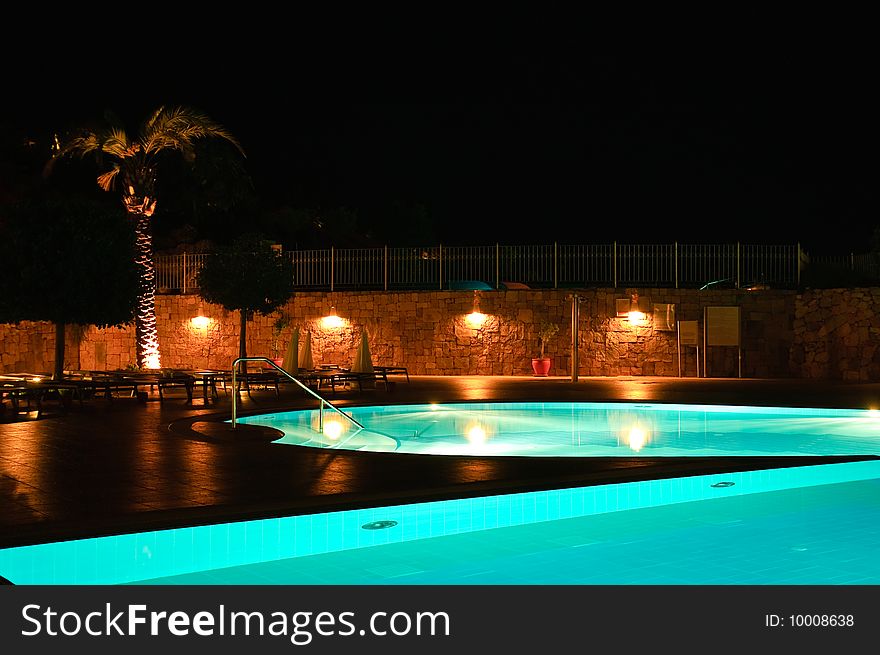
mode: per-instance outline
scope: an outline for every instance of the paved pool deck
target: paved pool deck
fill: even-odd
[[[182,391],[160,402],[156,393],[145,404],[129,398],[88,400],[67,410],[50,403],[44,416],[36,420],[11,420],[8,411],[0,419],[0,547],[118,533],[365,506],[717,472],[799,465],[805,458],[528,458],[448,457],[318,450],[280,445],[256,438],[234,438],[211,422],[230,415],[232,399],[221,390],[220,400],[205,407],[200,396],[189,405]],[[562,377],[412,376],[410,382],[396,376],[393,390],[342,391],[330,398],[340,406],[455,401],[618,401],[852,408],[880,408],[880,384],[785,380],[666,378],[655,377],[581,378],[576,384]],[[242,396],[242,412],[313,408],[316,401],[292,385],[283,386],[280,400],[273,391],[261,390]],[[810,457],[810,465],[826,459]]]

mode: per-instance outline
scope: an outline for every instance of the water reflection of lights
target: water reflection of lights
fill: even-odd
[[[341,435],[344,429],[343,425],[340,421],[333,419],[325,420],[323,426],[323,432],[330,440],[337,440]]]
[[[466,437],[471,444],[478,445],[485,444],[488,437],[484,428],[477,424],[475,424],[468,427],[466,433]]]
[[[629,432],[626,439],[627,443],[631,449],[637,452],[643,448],[649,440],[650,435],[648,431],[638,425],[633,425]]]

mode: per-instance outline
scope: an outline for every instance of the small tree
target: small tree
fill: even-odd
[[[271,242],[257,235],[244,235],[228,247],[222,248],[208,258],[197,276],[201,297],[206,301],[223,306],[227,310],[240,312],[240,334],[239,357],[246,357],[246,324],[255,312],[267,316],[289,301],[293,292],[293,266],[291,261],[271,248]]]
[[[138,289],[138,270],[134,260],[135,248],[135,231],[122,219],[123,211],[102,204],[80,200],[57,200],[39,199],[21,203],[2,211],[2,230],[0,234],[0,260],[4,261],[7,274],[0,277],[0,322],[16,323],[25,320],[54,322],[56,327],[54,375],[57,380],[62,377],[64,366],[65,329],[67,324],[106,326],[120,326],[134,321]]]
[[[540,345],[540,353],[539,358],[544,359],[544,351],[547,340],[548,341],[558,333],[559,327],[557,324],[545,321],[540,324],[538,330],[538,334]]]
[[[285,328],[289,326],[291,322],[291,318],[287,312],[282,312],[273,323],[273,358],[277,358],[279,355],[279,343],[281,335]]]

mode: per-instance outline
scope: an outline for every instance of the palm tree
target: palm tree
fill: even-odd
[[[155,269],[152,244],[151,219],[157,208],[156,187],[157,171],[161,155],[169,151],[179,151],[188,162],[195,158],[194,142],[202,138],[219,137],[231,142],[244,156],[241,146],[229,132],[205,115],[186,107],[168,109],[160,106],[142,126],[138,137],[132,138],[119,126],[111,126],[100,132],[84,129],[65,139],[55,138],[52,155],[45,172],[50,172],[55,162],[66,156],[95,154],[99,164],[110,163],[110,168],[97,177],[98,184],[105,192],[117,188],[121,191],[123,204],[134,225],[137,238],[137,262],[140,278],[135,319],[138,367],[160,368],[160,359],[155,312]]]

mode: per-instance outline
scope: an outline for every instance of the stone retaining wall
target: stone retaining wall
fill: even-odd
[[[552,375],[570,375],[571,290],[478,291],[480,310],[488,316],[482,326],[474,329],[465,318],[473,309],[473,291],[298,293],[286,309],[295,325],[310,332],[315,364],[351,364],[362,327],[367,329],[374,363],[407,366],[412,374],[481,375],[532,375],[531,360],[538,352],[537,326],[543,321],[556,322],[561,329],[544,350],[553,361]],[[744,377],[798,377],[880,380],[880,323],[876,311],[880,289],[828,290],[798,292],[779,290],[746,291],[638,288],[643,304],[674,303],[677,320],[702,320],[703,307],[739,305],[742,309],[742,373]],[[644,326],[635,327],[616,315],[616,299],[629,297],[629,289],[591,289],[575,291],[583,298],[580,308],[580,375],[679,375],[675,332],[658,330],[650,314]],[[238,352],[239,316],[190,296],[157,296],[157,315],[163,366],[185,368],[228,368]],[[79,344],[68,336],[66,367],[97,370],[123,368],[135,362],[134,329],[88,329]],[[27,323],[0,326],[2,371],[49,371],[54,353],[54,332],[51,324]],[[282,357],[292,328],[287,328],[275,339],[272,317],[258,316],[247,325],[248,354]],[[707,354],[708,372],[711,377],[735,377],[737,373],[737,348],[713,346]],[[683,375],[695,375],[696,349],[682,348]],[[341,328],[324,328],[321,320],[333,305],[344,322]],[[199,314],[211,319],[206,327],[196,327],[190,320]]]
[[[790,368],[794,376],[819,379],[839,379],[855,381],[880,381],[880,288],[859,288],[807,291],[799,296],[793,324],[793,341],[790,351]]]

